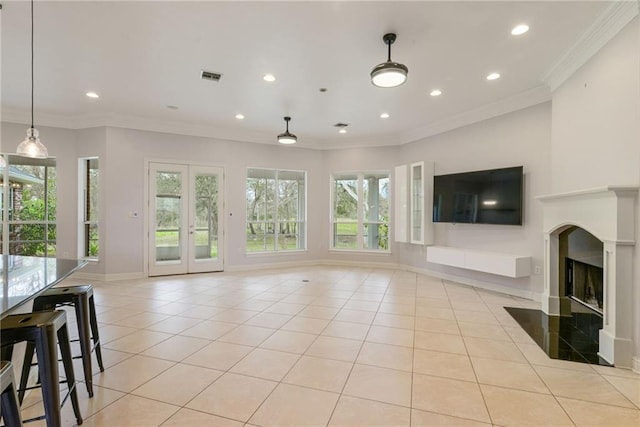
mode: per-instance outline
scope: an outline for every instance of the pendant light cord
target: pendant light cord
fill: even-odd
[[[391,62],[391,41],[387,41],[388,49],[388,61],[386,62]]]
[[[34,129],[34,8],[33,10],[34,4],[34,0],[31,0],[31,128]]]

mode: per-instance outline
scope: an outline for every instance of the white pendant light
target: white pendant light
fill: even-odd
[[[279,143],[288,145],[297,143],[297,136],[289,132],[288,125],[288,124],[291,119],[291,117],[284,117],[284,119],[286,123],[286,131],[283,133],[279,134],[277,138]]]
[[[39,138],[39,133],[34,126],[34,23],[33,0],[31,0],[31,126],[27,131],[27,137],[18,146],[16,151],[18,155],[34,158],[48,158],[48,150],[41,142]]]
[[[408,69],[405,65],[391,61],[391,45],[396,41],[396,34],[392,33],[388,33],[383,36],[383,40],[388,46],[388,60],[374,67],[370,74],[371,81],[375,86],[387,88],[401,85],[407,80]]]

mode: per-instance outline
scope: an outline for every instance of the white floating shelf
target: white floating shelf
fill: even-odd
[[[515,278],[531,276],[531,257],[500,253],[458,248],[441,246],[429,246],[427,249],[427,261],[433,263],[503,276]]]

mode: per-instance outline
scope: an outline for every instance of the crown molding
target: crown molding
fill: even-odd
[[[541,80],[547,84],[553,92],[590,59],[604,46],[612,39],[630,22],[639,14],[640,0],[627,0],[613,3],[598,18],[558,60],[541,76]]]
[[[542,85],[511,97],[500,100],[493,103],[487,104],[475,109],[467,111],[426,126],[402,133],[400,144],[410,143],[465,126],[485,120],[543,103],[551,100],[551,93],[547,86]]]
[[[435,123],[399,134],[393,133],[349,139],[322,139],[306,138],[294,148],[302,148],[320,150],[330,150],[398,146],[413,142],[458,128],[525,108],[551,100],[551,94],[547,86],[540,86],[511,97],[465,112]],[[109,114],[73,116],[39,113],[37,125],[78,130],[99,127],[107,127],[122,128],[231,141],[278,145],[273,134],[263,131],[254,131],[195,124],[175,121],[167,121],[136,116],[126,116],[113,113]],[[2,110],[2,121],[30,125],[30,114],[26,111]]]
[[[143,131],[156,132],[196,137],[211,138],[221,140],[278,145],[274,136],[270,133],[262,131],[252,131],[175,121],[169,121],[137,116],[122,115],[113,113],[71,116],[45,113],[38,113],[36,127],[45,126],[76,130],[103,127],[123,128]],[[2,113],[2,122],[30,125],[30,114],[26,111],[8,110],[4,109]],[[305,138],[305,148],[313,148],[314,145],[318,145],[318,141]]]
[[[261,131],[242,130],[235,128],[227,128],[174,121],[166,121],[144,117],[119,115],[114,113],[73,116],[43,113],[38,113],[37,126],[55,127],[76,130],[100,127],[112,127],[196,137],[210,138],[230,141],[256,143],[279,146],[272,133]],[[301,148],[323,150],[327,150],[351,148],[361,148],[381,146],[401,145],[397,134],[387,134],[367,137],[335,140],[311,138],[305,137],[303,141],[292,148]],[[23,124],[30,126],[30,112],[4,109],[1,118],[3,122]]]

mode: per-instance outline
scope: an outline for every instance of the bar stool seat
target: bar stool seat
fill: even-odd
[[[23,425],[22,422],[20,409],[16,392],[12,362],[2,360],[0,363],[0,384],[2,392],[1,391],[0,408],[0,415],[6,427],[19,427]]]
[[[44,417],[48,427],[58,427],[62,425],[58,365],[58,358],[57,347],[59,346],[65,372],[66,381],[74,412],[78,425],[83,422],[79,406],[66,320],[66,314],[63,310],[10,315],[2,319],[0,324],[1,358],[7,360],[11,360],[14,345],[21,342],[27,342],[27,351],[33,353],[34,346],[36,352],[45,413]],[[21,404],[25,391],[31,365],[31,359],[23,366],[18,393],[18,399]]]
[[[104,371],[99,336],[92,285],[81,285],[77,286],[56,287],[48,289],[34,300],[33,311],[42,311],[53,310],[62,306],[74,306],[78,328],[79,341],[84,374],[85,383],[89,396],[93,397],[92,365],[91,360],[91,353],[94,349],[101,373]],[[93,340],[93,348],[90,341]],[[27,354],[25,358],[32,356]]]

